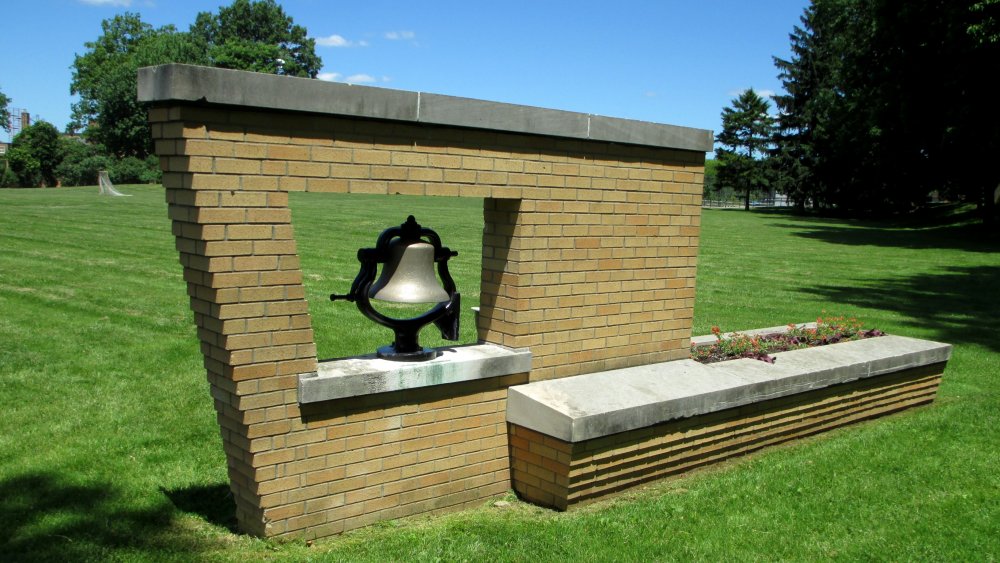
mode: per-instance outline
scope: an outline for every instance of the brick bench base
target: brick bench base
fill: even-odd
[[[928,403],[934,399],[945,366],[942,362],[714,412],[666,422],[643,428],[573,443],[561,440],[509,422],[512,479],[515,490],[527,501],[561,510],[640,484],[678,474],[777,444]]]

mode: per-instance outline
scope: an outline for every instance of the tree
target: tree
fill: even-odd
[[[32,187],[40,185],[55,186],[58,182],[55,171],[62,158],[59,131],[51,124],[44,121],[39,121],[23,129],[14,139],[7,156],[11,169],[18,178],[19,185],[26,187]]]
[[[119,158],[132,156],[142,160],[152,153],[152,140],[147,118],[147,106],[136,100],[137,69],[141,67],[169,63],[197,64],[315,78],[322,64],[315,52],[315,44],[304,27],[296,25],[273,0],[256,1],[237,0],[229,7],[221,7],[218,14],[200,13],[188,32],[178,32],[172,25],[155,29],[134,13],[126,13],[102,22],[102,34],[96,41],[86,43],[87,52],[74,59],[71,92],[80,96],[80,101],[74,105],[72,128],[85,129],[85,136],[89,141],[105,146],[109,152]]]
[[[110,169],[113,160],[106,155],[102,146],[84,142],[81,138],[64,136],[60,140],[61,144],[62,158],[55,170],[56,175],[64,186],[96,185],[98,181],[98,174],[100,170]]]
[[[139,14],[125,13],[102,22],[102,35],[94,42],[87,42],[88,53],[75,56],[71,92],[80,95],[80,101],[73,105],[73,128],[86,128],[85,136],[89,141],[105,146],[110,153],[118,157],[131,156],[146,157],[152,150],[151,136],[147,120],[147,108],[136,100],[137,69],[141,67],[172,62],[202,63],[206,61],[204,55],[186,34],[179,33],[171,26],[156,29],[141,20]]]
[[[1000,43],[1000,0],[981,0],[972,4],[969,9],[972,17],[968,28],[968,32],[973,39],[983,44],[995,44]]]
[[[957,21],[951,25],[954,40],[949,42],[946,64],[951,71],[948,82],[946,99],[938,103],[948,112],[941,136],[941,160],[951,174],[944,192],[951,192],[977,204],[983,223],[1000,228],[1000,170],[991,164],[1000,150],[1000,114],[996,111],[995,76],[1000,58],[1000,0],[984,0],[974,3],[965,10],[963,1],[954,17]],[[958,162],[973,163],[967,166],[946,165]]]
[[[990,209],[1000,176],[997,168],[980,164],[962,165],[958,162],[988,163],[1000,148],[1000,114],[995,111],[994,94],[990,84],[1000,56],[1000,34],[997,27],[999,0],[905,2],[901,0],[814,0],[791,35],[792,56],[788,60],[774,59],[787,94],[776,97],[779,119],[773,160],[780,184],[798,184],[797,197],[851,215],[904,212],[920,207],[934,190],[979,203],[987,219],[997,212]]]
[[[792,56],[788,60],[774,59],[785,93],[775,97],[778,114],[772,161],[776,184],[802,208],[807,201],[820,208],[841,208],[854,204],[856,195],[850,187],[862,177],[868,184],[877,182],[870,174],[863,173],[872,161],[869,149],[880,132],[878,128],[866,127],[871,121],[868,117],[874,105],[865,103],[864,82],[854,78],[872,70],[865,58],[869,45],[867,20],[860,7],[866,0],[817,0],[808,7],[790,36]]]
[[[322,66],[322,61],[315,51],[315,41],[309,37],[306,28],[294,24],[292,20],[274,0],[236,0],[228,7],[220,7],[218,14],[206,12],[199,13],[190,31],[195,41],[206,48],[210,65],[218,67],[303,77],[315,78]]]
[[[814,173],[815,165],[816,136],[824,119],[823,98],[815,93],[827,87],[826,81],[830,81],[830,72],[821,66],[827,61],[816,55],[820,48],[813,28],[817,8],[813,5],[806,8],[804,15],[800,19],[802,26],[796,26],[790,35],[792,58],[787,61],[775,57],[774,62],[779,71],[785,93],[773,97],[778,111],[774,136],[774,147],[770,160],[776,188],[789,197],[801,211],[808,201],[817,206],[822,204],[819,194],[826,191],[816,183],[821,179]]]
[[[10,118],[9,107],[10,99],[0,90],[0,128],[6,131],[10,131]]]
[[[36,187],[41,184],[40,163],[27,148],[11,146],[7,151],[5,156],[10,175],[5,173],[4,183],[4,187],[16,186],[17,187]]]
[[[0,128],[6,131],[10,131],[10,118],[9,107],[10,99],[0,91]],[[16,180],[9,167],[9,159],[5,157],[0,168],[0,187],[5,187]]]
[[[729,186],[745,195],[745,209],[749,210],[751,193],[765,188],[769,185],[769,177],[767,165],[763,160],[772,136],[773,120],[768,114],[769,104],[751,89],[747,89],[734,100],[731,107],[724,108],[722,114],[722,129],[715,140],[723,146],[715,151],[719,162],[717,172],[717,183],[723,186]]]

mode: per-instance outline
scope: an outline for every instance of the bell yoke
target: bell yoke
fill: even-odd
[[[418,341],[419,331],[426,325],[433,322],[446,340],[458,341],[460,304],[460,296],[448,269],[447,260],[459,253],[442,246],[440,238],[436,232],[417,223],[411,214],[402,225],[384,230],[378,237],[375,248],[361,248],[357,254],[361,267],[347,295],[332,294],[329,299],[353,301],[364,315],[373,321],[394,331],[395,337],[393,344],[381,347],[376,351],[379,358],[399,361],[421,361],[437,358],[438,350],[422,347]],[[425,313],[412,318],[400,319],[389,317],[374,309],[370,299],[408,304],[431,303],[436,305]],[[433,264],[437,262],[441,285],[437,280],[433,270]],[[384,264],[381,276],[376,280],[378,264]]]

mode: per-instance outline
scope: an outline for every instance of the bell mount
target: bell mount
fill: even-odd
[[[424,361],[437,357],[438,350],[422,347],[418,340],[419,331],[428,324],[434,323],[441,332],[442,338],[449,340],[458,340],[460,304],[460,296],[448,269],[447,260],[459,254],[442,245],[439,235],[431,229],[422,227],[411,214],[401,226],[386,229],[378,237],[375,248],[360,248],[357,255],[361,266],[348,294],[330,294],[331,301],[342,300],[354,302],[362,314],[371,320],[394,331],[395,338],[392,344],[378,348],[377,357],[397,361]],[[376,310],[370,301],[371,288],[376,281],[379,263],[384,265],[392,258],[391,243],[398,238],[402,243],[427,242],[433,246],[433,261],[437,264],[438,274],[449,300],[438,303],[426,313],[412,318],[400,319],[387,316]]]

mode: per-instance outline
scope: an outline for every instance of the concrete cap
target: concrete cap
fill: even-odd
[[[174,63],[138,69],[138,100],[144,102],[189,102],[346,116],[472,128],[704,152],[713,150],[713,132],[707,130],[457,97],[330,82],[309,79]]]
[[[777,353],[775,364],[743,359],[704,365],[689,359],[590,374],[511,387],[508,396],[507,421],[568,442],[577,442],[653,425],[665,421],[708,413],[901,370],[944,362],[950,358],[951,345],[900,336],[883,336],[820,347]]]
[[[473,345],[439,348],[441,355],[432,360],[421,362],[400,362],[377,358],[374,354],[350,358],[320,362],[316,373],[299,375],[299,403],[309,403],[445,384],[527,372],[531,371],[531,353],[525,349],[512,349],[490,344]]]

